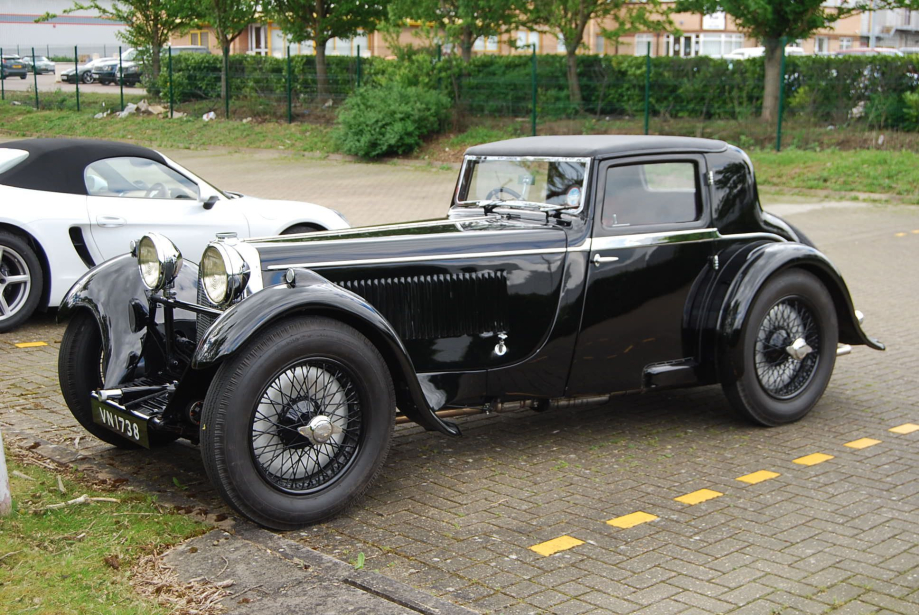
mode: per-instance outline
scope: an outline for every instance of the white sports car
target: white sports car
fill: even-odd
[[[74,282],[94,265],[129,251],[132,240],[139,239],[145,232],[156,231],[170,237],[184,254],[199,255],[218,232],[232,232],[241,237],[270,236],[349,228],[346,218],[333,210],[306,202],[267,200],[221,191],[159,153],[140,146],[112,142],[64,139],[33,139],[0,143],[0,332],[8,331],[23,323],[35,310],[57,305]]]

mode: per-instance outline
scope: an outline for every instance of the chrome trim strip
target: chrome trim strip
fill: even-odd
[[[337,235],[348,235],[368,232],[428,227],[488,220],[489,216],[479,216],[458,220],[444,219],[420,222],[358,227],[353,227],[346,229],[319,231],[301,235],[312,237],[323,237]],[[286,236],[272,236],[254,237],[241,240],[247,243],[277,243],[300,235],[288,235]]]
[[[698,229],[627,235],[593,238],[593,249],[597,251],[679,243],[689,243],[714,240],[720,236],[716,228]]]
[[[718,239],[736,240],[749,239],[761,239],[779,242],[789,242],[786,239],[776,234],[763,232],[753,232],[751,233],[744,233],[725,235],[718,234]]]
[[[567,253],[567,248],[551,248],[549,249],[538,249],[488,252],[461,254],[447,254],[382,258],[334,261],[329,261],[280,265],[273,265],[268,267],[268,271],[285,270],[291,268],[306,268],[311,269],[315,268],[354,265],[383,264],[417,262],[482,258],[497,256],[518,256]]]
[[[417,241],[423,238],[435,239],[443,237],[439,234],[431,234],[423,236],[407,234],[408,235],[381,236],[371,237],[333,239],[327,240],[337,245],[348,244],[379,243],[405,241]],[[498,235],[508,235],[512,233],[519,232],[518,230],[493,230],[487,231],[458,229],[458,233],[468,232],[475,233],[476,237]],[[257,248],[260,247],[273,247],[285,245],[285,242],[271,241],[260,244],[250,244]],[[308,241],[304,245],[330,245],[320,241],[316,242]],[[283,237],[297,237],[297,235]],[[302,235],[308,237],[311,235]]]
[[[592,245],[592,238],[586,238],[583,243],[577,246],[572,246],[567,249],[568,252],[590,252]]]

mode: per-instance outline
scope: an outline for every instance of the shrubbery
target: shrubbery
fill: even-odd
[[[362,88],[347,99],[338,116],[338,138],[345,153],[370,158],[408,153],[417,148],[425,136],[442,130],[449,115],[450,101],[444,94],[414,86],[406,86],[393,82],[384,85]]]

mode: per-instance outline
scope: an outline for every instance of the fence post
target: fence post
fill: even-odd
[[[37,73],[35,57],[35,52],[34,47],[31,48],[32,54],[32,67],[34,80],[33,80],[35,92],[35,109],[39,110],[40,106],[39,99],[39,94],[37,80]]]
[[[287,101],[287,114],[288,124],[292,124],[292,75],[291,66],[290,45],[287,45],[286,52],[286,63],[287,73],[286,77]]]
[[[120,99],[121,111],[123,112],[125,107],[124,102],[124,77],[123,70],[122,49],[120,45],[118,49],[119,57],[119,72],[118,79],[120,90]]]
[[[531,113],[531,128],[532,136],[536,136],[537,132],[537,88],[538,84],[537,77],[537,54],[536,45],[533,43],[532,56],[531,83],[532,94]]]
[[[2,434],[0,434],[0,517],[8,515],[12,512],[12,506],[11,487],[6,464],[5,455],[2,438]]]
[[[78,53],[78,48],[75,44],[74,48],[74,52],[75,72],[74,74],[76,91],[76,106],[78,113],[80,110],[80,99],[79,86],[81,79],[79,72]]]
[[[781,56],[780,83],[778,107],[777,127],[776,132],[776,151],[781,152],[782,128],[784,109],[785,87],[786,59],[786,37],[782,37],[781,42]]]
[[[229,63],[229,48],[224,46],[223,50],[225,91],[224,90],[225,104],[225,118],[229,120],[230,106],[230,86]]]
[[[46,44],[46,49],[47,53],[46,58],[47,56],[50,60],[51,53],[50,55],[50,45],[48,44]]]
[[[173,69],[171,45],[168,48],[168,70],[169,90],[170,112],[170,119],[174,118],[174,107],[175,103],[174,94],[174,86]]]
[[[5,100],[5,79],[0,79],[0,100]],[[0,64],[0,77],[4,76],[3,75],[3,66],[1,61]],[[0,47],[0,58],[2,58],[2,51],[3,53],[2,47]]]
[[[361,60],[360,45],[356,45],[357,56],[356,77],[357,88],[361,87],[362,72],[361,71],[362,66],[361,65]]]
[[[644,104],[644,134],[649,135],[650,94],[650,77],[652,65],[651,60],[651,44],[650,40],[647,44],[645,81]]]

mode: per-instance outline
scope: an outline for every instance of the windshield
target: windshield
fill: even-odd
[[[457,198],[457,205],[482,205],[507,201],[509,206],[522,203],[561,208],[581,208],[589,160],[585,158],[551,158],[467,157],[464,167]]]

